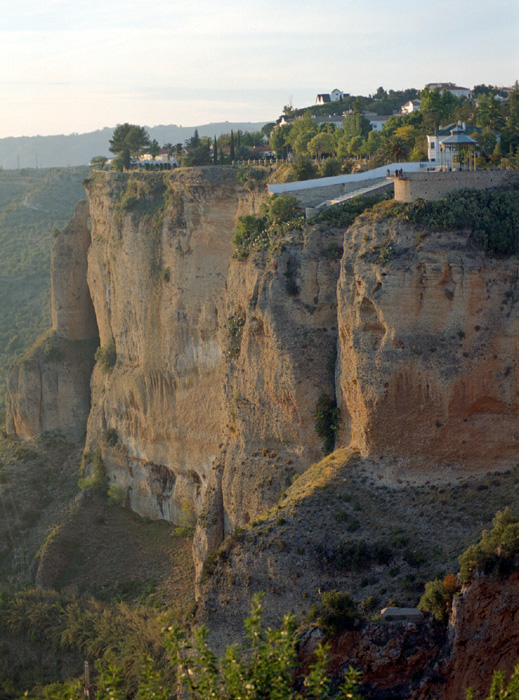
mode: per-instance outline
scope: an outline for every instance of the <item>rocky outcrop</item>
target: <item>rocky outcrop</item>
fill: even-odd
[[[441,464],[462,469],[505,468],[516,461],[519,443],[517,259],[496,259],[471,249],[464,233],[425,234],[399,220],[374,213],[361,216],[347,232],[317,225],[291,234],[243,260],[234,259],[232,242],[237,216],[257,212],[264,195],[249,182],[241,184],[234,169],[212,167],[142,175],[95,173],[87,183],[88,205],[79,206],[73,220],[57,240],[53,258],[53,341],[43,341],[10,373],[7,429],[27,437],[52,429],[76,438],[84,434],[87,415],[87,450],[101,452],[110,480],[125,494],[127,505],[147,517],[196,526],[195,553],[199,576],[204,559],[229,533],[253,520],[273,504],[295,474],[303,472],[320,457],[321,445],[315,430],[315,407],[321,394],[338,401],[342,417],[338,444],[359,450],[362,456],[409,460],[411,468]],[[93,349],[99,336],[100,346],[92,375]]]
[[[350,416],[351,439],[364,455],[383,455],[475,468],[506,467],[516,462],[519,451],[519,368],[517,362],[519,338],[519,292],[517,258],[494,259],[470,247],[467,233],[424,233],[397,220],[378,221],[376,216],[366,215],[347,231],[338,290],[339,348],[339,397],[343,413]]]
[[[397,698],[412,700],[462,700],[470,687],[474,690],[476,698],[487,698],[494,671],[501,671],[509,678],[518,662],[518,642],[517,613],[519,601],[519,573],[515,571],[507,576],[490,578],[479,575],[455,600],[447,629],[430,618],[421,623],[387,623],[373,622],[356,625],[356,629],[342,633],[331,642],[329,672],[340,679],[351,664],[363,674],[363,695],[370,700]],[[303,664],[309,664],[317,645],[324,640],[319,630],[313,629],[302,637],[300,651]]]
[[[312,229],[298,245],[280,254],[262,250],[245,261],[234,260],[232,242],[237,215],[255,212],[262,197],[238,183],[232,170],[188,170],[157,180],[154,191],[148,178],[128,186],[125,178],[112,177],[88,185],[93,238],[88,255],[88,280],[98,323],[102,350],[113,342],[118,362],[107,372],[96,366],[92,382],[93,401],[88,426],[87,448],[94,449],[101,445],[109,476],[126,492],[129,505],[141,514],[180,523],[199,523],[194,548],[199,569],[206,555],[235,527],[247,523],[274,502],[296,471],[302,471],[321,454],[313,416],[318,396],[325,391],[333,397],[336,342],[336,284],[339,262],[325,253],[328,245],[340,236]],[[276,455],[269,462],[264,453]]]
[[[452,614],[449,621],[448,640],[441,660],[437,667],[440,682],[431,684],[427,691],[423,690],[417,696],[420,700],[436,696],[444,700],[456,700],[464,697],[467,689],[472,686],[477,693],[476,697],[487,697],[494,671],[499,670],[510,676],[518,662],[519,634],[517,623],[519,607],[519,574],[517,570],[504,577],[478,575],[454,602]]]
[[[89,212],[87,201],[82,201],[76,207],[74,216],[55,241],[51,262],[52,330],[38,341],[26,354],[15,363],[9,374],[6,399],[7,409],[6,429],[8,433],[17,434],[25,438],[33,438],[43,433],[54,432],[72,440],[84,439],[87,419],[90,408],[90,378],[94,362],[94,353],[98,343],[97,327],[86,279],[86,252],[90,244],[88,221]]]

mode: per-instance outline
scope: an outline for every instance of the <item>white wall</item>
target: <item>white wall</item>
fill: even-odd
[[[402,169],[404,173],[418,172],[423,168],[429,167],[431,163],[425,162],[410,162],[408,163],[394,163],[386,165],[364,172],[310,180],[280,184],[273,184],[269,185],[269,194],[280,194],[285,192],[296,191],[342,184],[360,182],[367,180],[380,178],[386,176],[388,168],[392,176],[396,170]]]

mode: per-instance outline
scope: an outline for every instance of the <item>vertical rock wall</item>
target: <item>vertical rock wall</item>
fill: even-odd
[[[37,342],[12,368],[8,376],[6,432],[32,438],[47,432],[56,432],[69,439],[79,440],[84,438],[90,405],[90,380],[98,338],[97,327],[86,279],[86,252],[90,244],[90,236],[88,224],[89,211],[87,201],[82,201],[76,207],[74,216],[55,241],[51,262],[52,330]]]
[[[341,407],[351,416],[352,442],[366,455],[387,455],[474,468],[489,468],[514,464],[519,454],[519,278],[516,258],[497,259],[470,248],[467,233],[425,233],[389,220],[376,223],[375,217],[358,221],[346,234],[347,244],[338,287],[340,376]]]

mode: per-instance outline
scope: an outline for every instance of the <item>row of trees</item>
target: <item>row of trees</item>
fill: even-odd
[[[174,158],[179,165],[195,165],[224,164],[231,163],[235,160],[246,160],[258,157],[254,151],[255,147],[264,145],[273,124],[268,125],[261,131],[254,132],[232,131],[212,139],[208,137],[200,136],[196,128],[193,135],[183,143],[174,144],[167,143],[161,148],[156,139],[151,139],[149,134],[145,128],[137,125],[125,123],[116,127],[108,149],[116,156],[113,167],[117,170],[129,169],[133,161],[137,159],[144,153],[149,153],[154,161],[162,149],[166,149],[170,158]],[[101,156],[92,157],[91,164],[96,167],[104,167],[107,161],[107,157]]]
[[[384,125],[380,133],[372,130],[369,120],[361,113],[362,101],[354,102],[353,112],[345,118],[341,128],[332,123],[318,124],[313,111],[308,110],[292,123],[279,126],[272,131],[270,145],[278,154],[285,157],[290,153],[300,156],[309,156],[319,159],[332,158],[336,161],[335,169],[339,171],[352,167],[348,160],[355,159],[369,161],[370,167],[407,160],[418,161],[427,159],[426,135],[444,125],[460,120],[479,129],[471,135],[477,140],[481,166],[498,165],[504,158],[506,166],[519,167],[519,86],[518,83],[507,101],[500,100],[493,92],[482,93],[477,101],[457,97],[447,91],[425,89],[420,93],[421,109],[408,115],[393,115]],[[331,163],[328,170],[334,170]]]

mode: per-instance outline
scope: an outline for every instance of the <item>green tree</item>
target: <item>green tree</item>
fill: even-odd
[[[502,105],[498,102],[493,94],[481,95],[478,103],[477,118],[477,124],[481,127],[488,127],[493,130],[501,130],[505,124],[505,119]]]
[[[341,173],[341,164],[339,160],[335,158],[326,158],[323,162],[320,169],[320,175],[323,177],[330,177],[338,175]]]
[[[110,151],[117,155],[116,162],[116,167],[121,170],[131,168],[131,157],[138,157],[150,144],[150,140],[149,135],[145,128],[140,126],[125,123],[115,128],[112,139],[110,139]]]
[[[504,153],[519,153],[519,83],[517,80],[504,108],[506,122],[501,133],[501,146]]]
[[[95,156],[91,159],[90,166],[94,168],[98,168],[103,169],[107,161],[108,160],[106,156]]]
[[[454,119],[454,112],[460,101],[452,93],[447,90],[433,89],[425,88],[420,94],[421,105],[420,108],[425,124],[428,129],[436,129],[442,124],[446,124]]]
[[[315,119],[314,120],[311,113],[310,110],[306,111],[301,119],[297,119],[292,126],[289,136],[289,142],[296,154],[301,155],[306,155],[308,151],[307,147],[310,140],[317,134],[318,128]]]
[[[151,155],[153,160],[155,160],[157,156],[160,152],[160,147],[158,141],[154,138],[150,143],[148,150],[149,154]]]
[[[282,125],[280,126],[276,126],[271,133],[269,144],[272,149],[275,150],[278,156],[284,156],[286,157],[289,146],[289,135],[292,128],[288,125]]]
[[[218,165],[218,149],[217,138],[215,134],[213,141],[213,161],[214,165]]]
[[[233,130],[231,130],[230,143],[230,159],[232,163],[235,159],[235,148],[234,135]]]
[[[312,162],[310,158],[304,156],[298,155],[295,159],[292,166],[292,174],[294,181],[300,181],[312,179],[317,176],[317,167]]]
[[[409,144],[403,139],[393,135],[386,139],[381,148],[381,151],[384,157],[386,163],[397,162],[404,162],[409,152]]]
[[[317,134],[308,142],[307,149],[311,155],[316,156],[320,159],[323,154],[328,155],[332,155],[335,149],[333,136],[330,133],[322,132]]]

